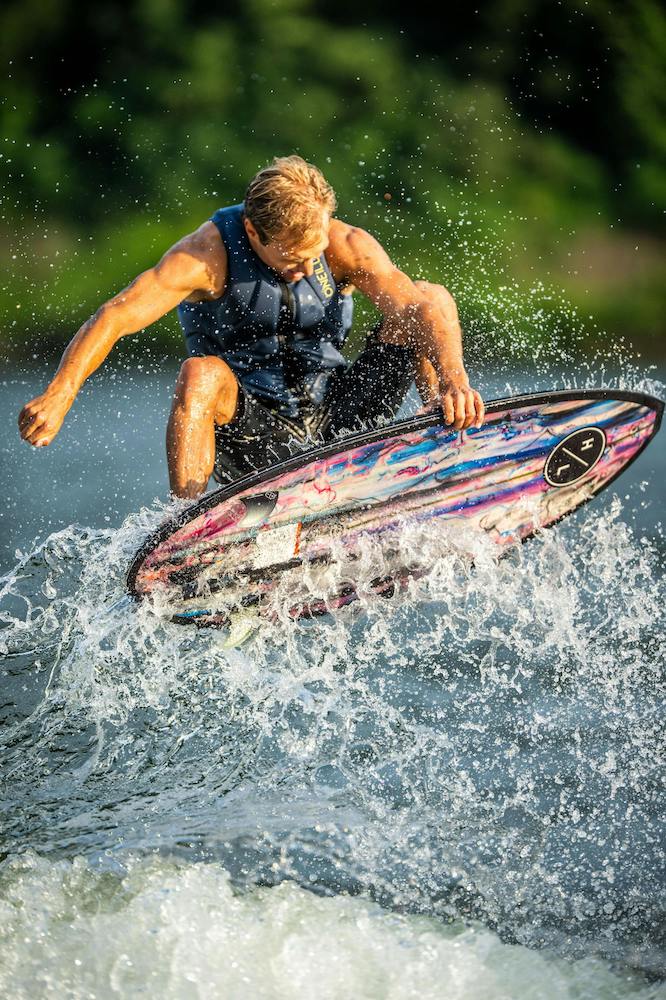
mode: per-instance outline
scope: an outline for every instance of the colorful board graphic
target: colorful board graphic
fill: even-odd
[[[388,549],[406,523],[438,521],[449,526],[470,526],[486,533],[503,549],[562,519],[606,487],[635,459],[659,429],[664,403],[645,394],[610,390],[579,390],[498,400],[488,405],[484,427],[458,432],[441,424],[441,414],[434,413],[347,438],[307,453],[208,494],[158,529],[140,549],[128,573],[128,587],[136,598],[157,597],[175,621],[203,625],[225,624],[231,607],[260,609],[280,576],[329,567],[342,552],[352,561],[364,538],[379,539]],[[294,604],[291,617],[316,614],[348,603],[356,597],[352,579],[323,597]],[[390,574],[372,582],[376,593],[391,592],[397,582],[419,571],[417,565],[394,564]]]

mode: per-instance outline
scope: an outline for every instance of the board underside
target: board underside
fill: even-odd
[[[517,398],[490,404],[483,427],[456,433],[432,415],[353,437],[306,455],[209,495],[152,535],[136,556],[128,577],[129,590],[138,598],[154,597],[173,621],[203,625],[227,625],[231,613],[247,608],[260,615],[280,579],[321,576],[336,562],[344,562],[345,579],[330,574],[330,593],[319,584],[316,597],[297,600],[288,612],[294,618],[323,613],[356,599],[353,561],[369,539],[383,546],[390,571],[373,580],[370,589],[379,594],[392,593],[396,584],[425,570],[417,558],[406,560],[395,540],[407,524],[441,523],[449,537],[456,528],[484,532],[502,550],[529,537],[580,507],[616,478],[643,449],[658,429],[664,404],[644,394],[593,390]]]

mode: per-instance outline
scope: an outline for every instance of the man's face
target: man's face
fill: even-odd
[[[245,227],[253,249],[263,261],[280,275],[282,279],[288,282],[295,282],[313,274],[315,260],[322,256],[329,244],[329,238],[328,234],[330,219],[328,213],[324,212],[322,230],[319,240],[314,244],[298,246],[286,244],[277,239],[265,245],[261,243],[255,230],[249,220],[245,219]]]

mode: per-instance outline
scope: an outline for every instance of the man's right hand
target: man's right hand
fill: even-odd
[[[216,298],[223,294],[226,285],[227,261],[226,252],[215,224],[208,221],[173,246],[154,267],[142,272],[130,285],[107,302],[82,326],[66,349],[55,377],[45,392],[31,400],[21,411],[18,421],[21,438],[36,447],[48,446],[57,435],[78,391],[85,381],[103,362],[121,337],[138,332],[159,319],[185,299],[194,294],[204,298]]]
[[[18,418],[19,431],[22,438],[35,447],[42,447],[50,444],[59,431],[73,400],[69,394],[49,388],[24,406]]]

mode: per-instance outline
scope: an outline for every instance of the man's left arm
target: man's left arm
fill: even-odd
[[[482,425],[485,413],[483,402],[478,392],[470,387],[463,359],[461,331],[454,299],[443,289],[437,299],[423,291],[405,274],[395,266],[377,240],[363,230],[338,222],[333,224],[327,257],[380,311],[386,322],[383,337],[390,342],[414,348],[417,357],[430,363],[438,383],[440,401],[447,423],[458,429]]]

